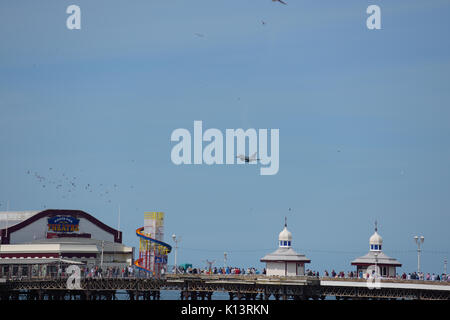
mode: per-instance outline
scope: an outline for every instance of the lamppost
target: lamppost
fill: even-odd
[[[177,258],[178,242],[182,239],[178,238],[174,233],[172,236],[172,238],[175,243],[175,256],[174,260],[175,268],[175,272],[176,274],[178,270],[177,265]]]
[[[103,267],[104,251],[104,240],[102,240],[101,255],[101,260],[100,267],[102,270],[103,272]]]
[[[227,252],[224,252],[224,268],[226,268],[227,262]]]
[[[444,261],[444,273],[447,277],[447,258],[445,258]]]
[[[378,269],[379,271],[378,266],[378,252],[376,252],[375,254],[374,252],[375,260],[375,276],[377,279],[380,275],[380,271],[379,273]]]
[[[424,236],[414,236],[414,239],[418,247],[417,251],[418,253],[418,268],[417,266],[418,272],[418,276],[420,272],[420,263],[421,245],[423,244],[424,240]]]

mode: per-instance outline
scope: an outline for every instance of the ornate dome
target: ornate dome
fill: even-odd
[[[279,237],[279,241],[292,241],[292,233],[288,230],[286,226],[285,226],[283,230],[280,232]]]
[[[377,233],[377,231],[375,231],[375,233],[370,237],[369,242],[372,246],[372,244],[375,245],[382,245],[383,241],[382,237]]]
[[[382,245],[383,241],[382,237],[378,234],[377,229],[377,222],[375,222],[375,231],[373,235],[371,236],[369,240],[370,248],[371,251],[381,251],[382,249]]]

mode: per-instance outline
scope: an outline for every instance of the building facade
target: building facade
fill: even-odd
[[[305,275],[305,264],[311,262],[305,255],[296,253],[292,248],[292,233],[287,228],[287,223],[285,223],[285,227],[280,233],[278,239],[278,249],[275,251],[263,257],[260,261],[266,263],[266,275],[271,276],[300,276]]]
[[[58,210],[50,209],[42,211],[0,212],[0,274],[14,274],[16,270],[18,275],[47,274],[49,270],[54,270],[55,266],[75,264],[84,265],[89,267],[98,266],[105,268],[111,266],[122,267],[132,265],[134,249],[122,244],[122,233],[108,226],[88,213],[78,210]]]
[[[364,275],[371,274],[375,271],[382,277],[396,277],[396,268],[402,266],[402,264],[394,258],[388,256],[382,252],[383,242],[382,237],[378,234],[377,229],[377,225],[375,222],[375,230],[374,234],[370,237],[369,242],[369,252],[365,255],[356,259],[351,262],[351,265],[356,266],[358,274],[363,273]]]

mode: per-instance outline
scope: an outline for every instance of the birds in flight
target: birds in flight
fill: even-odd
[[[119,192],[119,185],[115,183],[113,184],[97,183],[82,181],[82,177],[70,175],[64,172],[57,173],[59,171],[52,168],[49,168],[47,173],[42,173],[30,170],[27,170],[26,173],[29,177],[35,180],[42,189],[47,190],[54,190],[58,192],[63,200],[75,196],[76,193],[83,192],[97,196],[98,196],[107,203],[111,203],[118,190]],[[129,187],[130,191],[134,189],[134,185],[130,185],[124,188]],[[46,208],[45,204],[43,208]]]
[[[109,195],[118,188],[118,185],[108,186],[101,184],[82,183],[78,181],[76,176],[72,177],[63,173],[58,177],[50,177],[49,175],[45,176],[40,173],[27,170],[27,175],[33,177],[40,184],[43,189],[55,188],[57,190],[62,192],[62,198],[65,199],[74,194],[78,190],[83,190],[89,193],[97,193],[101,197],[108,198]],[[261,160],[256,158],[256,153],[251,156],[252,157],[241,155],[236,157],[247,163]],[[281,0],[272,0],[272,2],[278,2],[284,5],[288,4]],[[206,35],[199,33],[194,33],[198,37],[202,38]],[[266,21],[261,21],[262,25],[266,25]],[[53,168],[49,168],[49,172],[53,172]],[[107,199],[107,203],[111,203],[111,199]],[[134,186],[130,186],[130,190],[134,188]]]

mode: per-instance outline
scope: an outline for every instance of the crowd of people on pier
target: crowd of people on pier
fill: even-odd
[[[450,282],[450,275],[443,273],[441,275],[433,273],[427,273],[419,272],[421,273],[416,272],[408,273],[403,272],[401,275],[397,274],[394,278],[398,280],[411,280],[434,281],[443,281]],[[333,270],[329,273],[326,269],[323,274],[323,277],[328,278],[349,278],[349,279],[353,278],[366,279],[372,276],[368,273],[363,273],[362,271],[358,272],[354,271],[349,271],[346,273],[343,271],[335,272],[337,271]],[[306,270],[306,276],[320,277],[319,271]]]
[[[150,275],[144,271],[138,269],[134,266],[122,267],[107,267],[102,269],[100,266],[94,266],[90,267],[80,267],[82,278],[118,278],[141,277],[147,277]],[[266,275],[266,268],[261,271],[254,267],[243,268],[237,267],[222,267],[202,268],[190,266],[186,267],[179,266],[178,268],[172,267],[169,273],[211,275]],[[321,278],[329,278],[366,279],[370,277],[370,274],[361,272],[351,271],[346,272],[342,271],[337,272],[333,269],[330,273],[327,269],[321,274],[320,272],[307,269],[305,273],[306,276]],[[407,273],[403,272],[401,275],[397,275],[394,279],[401,280],[441,281],[450,282],[450,275],[445,274],[441,274],[417,272]],[[62,269],[58,269],[58,275],[62,276]],[[161,275],[164,276],[164,270]]]
[[[154,276],[134,266],[103,266],[95,265],[93,266],[80,266],[80,274],[81,278],[93,278],[97,279],[108,278],[149,278]],[[179,274],[204,275],[266,275],[266,269],[259,270],[254,267],[249,267],[245,268],[228,266],[226,267],[206,267],[202,268],[189,266],[178,266],[176,269],[173,265],[162,271],[159,277],[164,277],[166,273]],[[322,273],[313,270],[307,269],[304,274],[310,277],[323,278],[366,279],[373,275],[367,273],[352,271],[335,271],[333,268],[330,272],[326,270]],[[440,274],[434,273],[414,272],[408,273],[404,272],[393,277],[388,277],[398,280],[412,280],[442,282],[450,282],[450,275],[444,273]],[[69,276],[65,267],[60,266],[55,269],[45,271],[46,276],[62,278]],[[9,272],[0,275],[0,277],[7,277],[11,276],[17,279],[17,275]]]
[[[403,273],[400,278],[403,280],[415,280],[436,281],[445,281],[450,282],[450,275],[445,275],[447,274],[443,273],[441,275],[433,273],[432,274],[428,273],[424,274],[423,272],[417,273],[418,272],[415,272],[411,273]]]
[[[85,278],[124,278],[133,277],[137,274],[135,266],[121,267],[107,267],[102,269],[101,266],[93,266],[91,267],[80,267],[81,272],[81,276]]]
[[[207,274],[230,275],[253,275],[266,274],[266,268],[260,271],[254,267],[245,268],[233,267],[196,268],[190,267],[184,268],[179,266],[176,271],[174,266],[170,273],[191,274]],[[315,271],[308,269],[305,273],[306,276],[321,278],[329,278],[366,279],[370,277],[370,274],[361,272],[351,271],[346,272],[342,271],[336,272],[334,269],[330,272],[325,270],[322,275],[319,271]],[[403,273],[400,275],[396,275],[395,279],[400,280],[412,280],[435,281],[445,281],[450,282],[450,275],[442,273],[441,275],[433,273],[421,273],[413,272],[411,273]]]
[[[222,267],[216,268],[218,267],[210,268],[195,268],[189,267],[185,268],[181,266],[177,268],[173,267],[172,269],[172,273],[195,274],[217,274],[228,275],[233,274],[237,275],[242,274],[262,274],[259,270],[254,267],[243,268],[235,267]],[[262,273],[265,274],[265,268]]]

